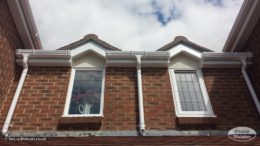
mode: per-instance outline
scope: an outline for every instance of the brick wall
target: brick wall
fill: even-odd
[[[44,131],[49,130],[56,130],[58,126],[58,122],[63,112],[67,91],[70,73],[70,68],[46,68],[40,67],[38,68],[29,68],[28,75],[26,79],[19,98],[11,123],[10,130],[16,131],[23,130],[34,130],[32,131],[40,130]],[[4,121],[12,99],[13,98],[13,94],[16,88],[15,83],[18,83],[19,77],[17,77],[12,88],[12,92],[8,95],[8,99],[5,101],[3,109],[0,114],[1,118],[0,126],[2,127]],[[19,76],[19,74],[16,75]]]
[[[137,124],[138,126],[139,120],[138,115],[139,117],[138,108],[138,104],[137,85],[136,68],[107,68],[106,71],[105,86],[104,109],[104,120],[102,129],[105,130],[134,130],[138,129]]]
[[[258,95],[259,101],[260,99],[260,64],[260,19],[259,19],[253,31],[243,49],[245,50],[243,51],[249,51],[253,53],[253,63],[250,68],[249,66],[248,73],[250,77],[251,81],[252,82],[257,95]]]
[[[174,129],[176,124],[175,119],[175,112],[173,103],[173,99],[172,95],[171,86],[170,80],[168,72],[168,68],[143,68],[142,71],[143,94],[144,100],[144,110],[146,129],[149,130],[165,130]]]
[[[213,110],[217,117],[213,119],[215,127],[204,127],[209,121],[205,118],[195,118],[183,119],[175,117],[174,107],[168,70],[164,68],[142,68],[144,104],[144,111],[146,126],[146,130],[151,130],[188,129],[201,129],[194,124],[194,121],[205,129],[224,129],[228,130],[237,126],[248,126],[255,129],[260,129],[260,120],[245,83],[241,76],[240,69],[204,69],[203,72],[205,81]],[[25,130],[39,131],[54,130],[63,130],[59,125],[59,120],[63,112],[66,98],[67,90],[70,74],[70,68],[36,68],[31,67],[20,96],[11,124],[10,130],[14,131]],[[139,120],[137,87],[136,68],[107,68],[105,81],[104,114],[102,125],[97,130],[138,130]],[[3,108],[0,113],[0,126],[2,126],[12,99],[15,89],[20,77],[20,72],[15,79],[8,97],[5,101]],[[188,128],[179,126],[177,122],[183,122],[194,126]],[[76,130],[85,130],[89,128],[86,125]],[[65,130],[73,130],[73,126]]]
[[[258,114],[255,106],[252,100],[249,92],[242,76],[240,69],[203,69],[203,73],[205,82],[212,106],[214,113],[217,115],[216,122],[217,129],[228,129],[232,128],[236,126],[248,126],[252,128],[260,129],[260,118]]]
[[[7,4],[6,0],[0,0],[0,63],[0,103],[1,105],[3,100],[4,100],[10,86],[14,77],[16,65],[15,64],[15,50],[18,48],[24,48],[20,38],[17,31],[13,20]]]

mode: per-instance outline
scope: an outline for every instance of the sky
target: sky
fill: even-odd
[[[89,34],[96,34],[99,38],[112,45],[123,50],[134,51],[154,51],[174,40],[175,36],[184,36],[191,41],[205,47],[217,52],[221,51],[241,6],[244,0],[30,0],[30,3],[43,46],[43,49],[49,50],[53,50],[69,44],[78,40]]]

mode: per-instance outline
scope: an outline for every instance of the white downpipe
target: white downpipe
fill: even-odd
[[[142,134],[144,137],[145,131],[145,126],[144,115],[143,100],[142,82],[141,71],[141,59],[142,55],[135,55],[137,60],[137,74],[138,90],[138,95],[139,111],[139,122],[141,136]]]
[[[254,90],[250,80],[247,74],[246,69],[247,66],[246,61],[246,57],[241,57],[240,60],[242,64],[241,71],[242,73],[248,88],[250,92],[252,98],[259,114],[260,114],[260,104],[257,96]]]
[[[7,136],[7,132],[10,125],[11,120],[16,106],[17,102],[19,98],[20,93],[24,83],[28,70],[28,65],[27,63],[28,59],[28,55],[24,55],[23,58],[23,69],[18,85],[16,90],[11,104],[5,121],[2,129],[2,134],[5,136]]]

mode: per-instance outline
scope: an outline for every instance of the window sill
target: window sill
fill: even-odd
[[[61,117],[59,121],[59,124],[101,124],[103,120],[103,117],[101,116],[95,116],[87,117],[89,116],[85,117],[87,116],[76,117],[72,117],[68,116],[69,117]]]
[[[176,116],[180,118],[216,118],[217,116],[213,114],[177,114]]]

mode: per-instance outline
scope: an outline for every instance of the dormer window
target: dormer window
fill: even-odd
[[[170,73],[171,77],[173,95],[174,99],[175,109],[177,117],[215,117],[214,113],[213,112],[208,94],[206,88],[203,77],[200,67],[199,63],[199,59],[194,56],[190,55],[186,53],[179,53],[179,54],[173,57],[172,57],[169,68]]]
[[[70,101],[68,114],[71,115],[96,115],[100,114],[101,110],[101,99],[103,95],[102,90],[103,92],[103,70],[99,70],[81,69],[75,69],[74,83],[73,84]]]
[[[202,74],[200,70],[176,70],[172,69],[171,72],[175,97],[176,113],[178,117],[214,117],[214,115],[212,109],[206,89],[203,79]]]
[[[66,102],[64,110],[63,117],[103,117],[104,92],[105,72],[105,59],[93,52],[88,52],[78,57],[73,59],[73,65],[71,71],[71,75],[67,95]]]

